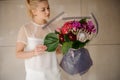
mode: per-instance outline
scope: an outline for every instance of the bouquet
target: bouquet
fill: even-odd
[[[59,45],[59,43],[62,47],[61,52],[62,50],[63,56],[63,57],[60,63],[61,68],[68,73],[72,75],[75,74],[80,73],[80,75],[81,75],[88,71],[91,66],[93,63],[91,58],[87,49],[83,47],[87,44],[87,43],[91,41],[91,40],[94,36],[96,33],[97,32],[96,27],[91,20],[89,20],[85,18],[84,18],[80,20],[78,20],[68,21],[64,23],[62,27],[60,28],[58,28],[54,31],[56,32],[50,33],[45,37],[44,42],[44,43],[47,47],[47,51],[51,52],[56,50],[56,49]]]
[[[65,54],[67,53],[70,48],[72,48],[76,49],[84,47],[91,39],[96,32],[95,26],[94,25],[92,21],[88,20],[85,18],[83,19],[82,19],[79,21],[75,21],[75,20],[73,21],[69,21],[65,22],[63,26],[61,28],[57,28],[54,33],[50,33],[46,36],[44,40],[44,44],[48,47],[47,50],[47,51],[52,52],[50,51],[55,51],[57,47],[59,44],[62,45],[62,53]]]

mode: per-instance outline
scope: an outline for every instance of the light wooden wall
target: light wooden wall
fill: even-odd
[[[111,80],[119,80],[120,78],[120,52],[120,36],[119,38],[120,32],[120,25],[119,27],[120,21],[120,1],[118,0],[49,0],[51,8],[51,18],[55,15],[63,11],[65,11],[65,16],[87,16],[92,12],[94,13],[99,23],[99,33],[98,35],[91,43],[87,45],[87,47],[93,60],[94,64],[86,74],[82,76],[77,75],[71,76],[62,71],[62,74],[63,80]],[[26,0],[0,0],[0,80],[24,80],[25,76],[24,67],[24,60],[22,60],[16,59],[15,54],[15,48],[17,33],[20,27],[21,26],[26,23],[29,19],[27,15],[25,4],[24,1]],[[60,20],[55,22],[60,26],[63,21],[59,19]],[[61,57],[62,56],[58,56],[60,61]]]

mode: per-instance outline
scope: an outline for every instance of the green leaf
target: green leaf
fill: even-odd
[[[57,47],[59,42],[58,41],[50,44],[45,45],[47,46],[47,51],[50,52],[55,51]]]
[[[88,19],[84,18],[79,21],[81,23],[86,23],[86,20]]]
[[[64,42],[62,46],[62,50],[63,54],[67,53],[68,50],[70,50],[68,49],[72,47],[73,42],[69,41],[70,42]]]
[[[86,42],[81,42],[77,40],[78,41],[74,41],[72,45],[73,46],[71,47],[76,49],[84,47],[89,41],[89,40],[84,41]]]
[[[64,34],[64,38],[66,42],[70,41],[68,35],[66,34],[65,36]]]
[[[73,48],[78,49],[81,44],[81,42],[79,41],[74,41],[72,47]]]
[[[55,51],[59,43],[59,40],[57,34],[53,33],[48,33],[50,34],[47,34],[44,40],[44,45],[48,46],[47,47],[47,51],[50,52]]]

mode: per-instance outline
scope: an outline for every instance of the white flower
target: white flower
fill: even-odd
[[[87,39],[87,34],[83,31],[79,31],[77,35],[77,40],[82,41],[80,42],[85,42]]]

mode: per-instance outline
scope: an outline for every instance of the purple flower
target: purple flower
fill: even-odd
[[[95,33],[96,31],[96,29],[93,29],[92,32]]]
[[[88,28],[91,29],[95,28],[94,27],[93,23],[91,22],[93,21],[88,21],[87,25],[88,23]]]
[[[73,21],[72,24],[73,30],[75,31],[81,27],[81,25],[79,21]]]
[[[88,32],[90,32],[91,34],[91,32],[95,33],[96,31],[96,29],[94,29],[95,27],[93,23],[91,22],[93,21],[88,21],[87,24],[87,28]]]
[[[82,25],[82,29],[86,31],[88,28],[86,23],[83,23]]]

